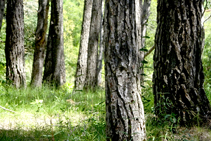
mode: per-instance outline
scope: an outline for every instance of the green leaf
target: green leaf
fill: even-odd
[[[151,38],[148,36],[142,36],[142,38]]]
[[[149,63],[145,60],[141,61],[142,64],[146,64]]]
[[[140,69],[143,69],[144,67],[145,66],[141,66]]]
[[[141,85],[142,88],[147,88],[143,85]]]
[[[140,75],[144,76],[148,76],[146,74],[143,73]]]
[[[145,48],[141,48],[140,51],[148,52],[149,51]]]

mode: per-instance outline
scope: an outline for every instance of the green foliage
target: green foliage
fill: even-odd
[[[81,29],[83,14],[83,0],[64,0],[64,6],[63,10],[64,22],[63,21],[64,27],[64,47],[65,57],[66,73],[67,81],[73,84],[76,67],[78,56],[79,47],[80,39]]]
[[[38,2],[33,0],[25,0],[24,3],[24,42],[25,52],[26,56],[30,55],[31,56],[33,55],[33,51],[35,46],[35,34],[37,23],[37,14],[38,6]]]
[[[209,0],[205,0],[204,3],[205,9],[210,9],[211,7],[211,2]]]
[[[73,21],[72,26],[74,27],[71,31],[71,35],[73,38],[73,44],[74,46],[78,46],[80,41],[81,27],[83,15],[83,9],[84,1],[82,0],[64,0],[64,21],[69,20]],[[66,19],[65,17],[66,15]],[[64,27],[65,29],[65,26]]]
[[[211,84],[211,66],[210,68],[211,64],[211,41],[210,43],[211,39],[211,21],[209,20],[205,23],[204,27],[205,31],[205,41],[203,53],[202,57],[203,65],[205,76],[205,81],[204,85],[207,96],[210,101],[211,101],[211,92],[210,88]],[[205,19],[209,16],[210,12],[205,12]]]

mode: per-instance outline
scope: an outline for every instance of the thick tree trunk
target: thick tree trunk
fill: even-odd
[[[97,77],[98,53],[98,47],[100,31],[101,18],[102,0],[93,0],[92,13],[90,29],[89,37],[88,48],[87,66],[87,73],[85,81],[85,83],[84,87],[87,89],[93,89],[97,86],[97,82],[98,78]]]
[[[59,86],[65,83],[66,79],[65,78],[65,68],[64,55],[63,36],[63,0],[51,0],[51,18],[49,32],[47,48],[45,63],[45,67],[43,81],[46,82],[54,84],[57,86]]]
[[[6,32],[6,44],[5,48],[6,60],[6,79],[9,84],[12,84],[17,88],[21,87],[26,85],[25,68],[24,69],[25,64],[24,59],[24,19],[23,4],[23,0],[7,0],[7,14],[6,19],[7,23]]]
[[[128,1],[124,0],[106,1],[105,8],[105,20],[104,24],[105,28],[105,54],[106,90],[106,121],[107,125],[106,129],[107,135],[107,140],[118,141],[128,140],[141,141],[146,140],[146,135],[144,114],[144,110],[141,98],[140,81],[140,73],[139,69],[140,65],[139,59],[140,55],[139,49],[138,42],[140,42],[140,37],[137,37],[138,33],[136,32],[140,29],[136,29],[140,26],[140,5],[139,0],[132,0]],[[139,19],[139,22],[135,21]]]
[[[102,67],[103,65],[102,66],[103,60],[104,45],[103,38],[104,34],[103,36],[104,31],[103,26],[103,18],[104,14],[103,16],[104,10],[104,0],[102,0],[102,4],[101,17],[100,33],[100,42],[99,46],[98,61],[97,76],[97,86],[100,86],[102,83]]]
[[[42,84],[42,77],[44,62],[45,53],[46,41],[46,33],[48,25],[48,18],[49,4],[49,0],[39,0],[38,18],[37,25],[36,33],[35,44],[34,59],[33,63],[32,76],[31,85],[34,86],[41,86]]]
[[[92,11],[92,6],[93,0],[84,0],[84,8],[83,21],[81,35],[80,45],[78,58],[77,67],[75,78],[75,90],[83,90],[83,89],[85,82],[87,67],[87,60],[88,48],[88,44],[90,28],[91,19]]]
[[[0,3],[0,30],[1,32],[2,22],[4,14],[5,4],[5,0],[1,0]]]
[[[155,40],[154,67],[153,84],[153,89],[155,104],[155,110],[157,115],[161,116],[165,114],[169,114],[174,113],[181,124],[191,125],[196,122],[198,117],[205,120],[209,113],[210,109],[210,105],[206,95],[203,87],[204,77],[202,63],[201,59],[202,49],[202,36],[203,28],[201,23],[202,13],[202,7],[201,9],[202,2],[201,0],[183,1],[170,1],[158,0],[158,10],[157,8],[158,16],[157,23],[158,23]],[[166,106],[163,106],[164,102]]]

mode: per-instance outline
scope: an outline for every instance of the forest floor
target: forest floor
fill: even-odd
[[[11,112],[6,110],[0,109],[1,116],[0,119],[0,140],[5,141],[14,141],[12,140],[21,141],[68,141],[101,141],[106,140],[105,127],[105,113],[104,92],[102,89],[97,92],[88,92],[80,93],[80,97],[78,96],[71,96],[71,99],[66,97],[70,94],[62,95],[60,94],[65,92],[64,91],[60,92],[56,91],[50,93],[51,97],[50,99],[46,94],[46,99],[40,95],[38,96],[43,99],[38,101],[37,96],[31,98],[31,102],[28,103],[26,99],[21,101],[25,101],[18,104],[18,102],[13,103],[9,103],[11,96],[12,98],[13,93],[8,93],[4,95],[1,95],[2,99],[8,97],[6,107],[16,112]],[[191,128],[180,127],[176,127],[176,133],[172,133],[171,130],[172,128],[170,124],[160,123],[154,120],[154,115],[151,113],[146,113],[146,117],[147,135],[148,141],[207,141],[211,141],[211,130],[206,127],[200,127],[196,126]],[[27,97],[28,92],[23,92],[26,97]],[[48,104],[47,100],[50,101]]]

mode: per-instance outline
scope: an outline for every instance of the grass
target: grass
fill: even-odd
[[[14,113],[1,109],[0,110],[1,115],[0,120],[0,140],[105,140],[105,113],[104,94],[103,90],[99,90],[96,92],[83,92],[72,94],[66,88],[62,88],[58,90],[54,89],[46,88],[48,87],[36,89],[29,88],[17,90],[6,86],[1,85],[0,90],[1,90],[0,99],[1,106],[3,106],[8,109],[15,111]]]
[[[105,102],[104,89],[100,89],[95,92],[87,91],[79,92],[72,94],[72,87],[67,85],[59,89],[55,89],[47,87],[33,89],[29,87],[25,89],[14,89],[3,84],[0,84],[0,101],[1,105],[8,109],[15,111],[15,113],[0,109],[1,116],[0,119],[0,140],[5,141],[54,141],[95,141],[102,141],[106,140],[106,136],[105,129],[106,125],[105,116]],[[172,133],[172,123],[168,121],[161,121],[157,120],[153,113],[153,98],[152,94],[151,83],[149,82],[143,90],[143,100],[145,111],[147,134],[148,141],[162,141],[166,140],[179,141],[205,141],[211,140],[211,132],[208,128],[195,126],[191,128],[187,128],[176,126],[176,133]]]

